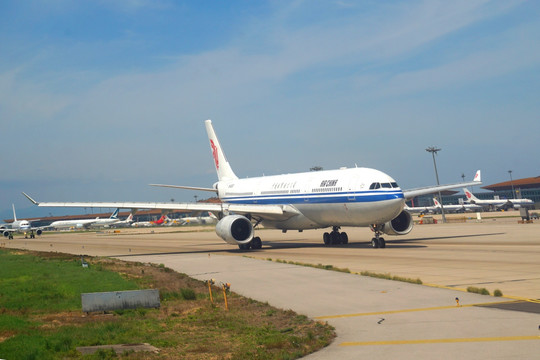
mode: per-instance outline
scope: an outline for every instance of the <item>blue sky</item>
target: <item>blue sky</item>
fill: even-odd
[[[11,202],[20,210],[19,218],[30,212],[30,204],[19,192],[25,191],[42,201],[170,201],[190,201],[208,194],[148,187],[149,182],[210,187],[216,179],[203,121],[210,117],[234,171],[241,177],[306,171],[315,164],[328,169],[356,165],[385,170],[404,188],[435,184],[432,160],[424,148],[434,145],[443,149],[436,158],[441,183],[461,181],[461,173],[471,179],[476,169],[482,169],[484,184],[509,180],[508,170],[512,170],[513,179],[540,175],[538,150],[540,129],[540,4],[535,1],[254,1],[53,0],[49,1],[0,1],[0,105],[2,172],[0,179],[0,214],[11,215]],[[66,210],[48,209],[45,213],[64,214]]]

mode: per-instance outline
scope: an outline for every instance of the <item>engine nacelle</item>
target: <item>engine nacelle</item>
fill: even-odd
[[[36,235],[40,236],[41,234],[42,236],[42,230],[41,229],[37,229],[36,231]]]
[[[388,235],[406,235],[412,230],[413,226],[412,215],[404,209],[397,217],[390,221],[384,224],[383,229],[382,227],[382,232]]]
[[[245,244],[249,243],[253,238],[254,233],[253,226],[250,220],[245,217],[241,215],[228,215],[219,221],[216,226],[216,231],[217,235],[221,237],[225,241],[230,244],[234,245]]]
[[[3,231],[3,236],[7,238],[8,237],[9,237],[10,232],[8,231]]]

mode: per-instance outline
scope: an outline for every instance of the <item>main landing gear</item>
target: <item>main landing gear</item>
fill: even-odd
[[[260,237],[254,237],[249,243],[243,244],[239,244],[238,246],[240,250],[251,250],[249,249],[257,250],[262,248],[262,242]]]
[[[346,232],[339,232],[340,227],[338,226],[332,226],[333,229],[331,233],[325,232],[323,235],[323,240],[325,245],[329,245],[348,244],[348,236]]]
[[[371,239],[371,244],[373,248],[384,248],[386,247],[386,243],[383,237],[380,237],[381,233],[381,229],[380,225],[374,224],[375,225],[371,225],[371,230],[375,232],[375,237]]]

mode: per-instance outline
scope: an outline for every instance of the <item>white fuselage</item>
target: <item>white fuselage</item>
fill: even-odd
[[[27,220],[17,220],[15,221],[14,221],[10,224],[12,229],[18,232],[26,232],[30,230],[31,229],[31,225],[29,221]]]
[[[74,228],[86,228],[88,227],[96,221],[95,219],[81,219],[77,220],[61,220],[52,222],[49,226],[57,229]]]
[[[279,220],[274,221],[266,219],[262,222],[266,226],[282,229],[299,229],[322,228],[335,225],[344,226],[368,226],[372,224],[383,224],[395,218],[404,209],[404,197],[402,191],[391,177],[380,171],[367,168],[352,168],[346,169],[302,173],[252,178],[217,182],[217,188],[220,199],[225,203],[248,204],[288,205],[298,210],[299,214],[285,221]]]

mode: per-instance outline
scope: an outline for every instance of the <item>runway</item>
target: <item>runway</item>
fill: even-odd
[[[160,263],[199,279],[214,279],[232,284],[232,291],[327,322],[336,327],[338,336],[332,345],[315,354],[309,355],[308,359],[356,359],[362,357],[373,359],[462,358],[533,359],[540,353],[540,315],[537,311],[540,305],[533,301],[515,303],[512,299],[540,299],[540,228],[538,224],[518,224],[514,221],[492,220],[482,223],[446,224],[416,226],[409,235],[402,237],[387,237],[387,249],[370,249],[369,244],[371,233],[366,229],[342,229],[349,233],[350,245],[328,247],[322,246],[321,231],[291,232],[285,234],[272,230],[263,230],[257,234],[263,238],[263,250],[243,253],[223,242],[212,232],[168,232],[172,229],[147,230],[137,233],[126,230],[119,233],[83,234],[49,234],[37,240],[17,239],[3,242],[8,247],[117,257],[126,260]],[[357,272],[364,270],[421,279],[425,283],[443,287],[463,288],[474,286],[501,290],[506,298],[497,298],[448,289],[378,279],[275,262],[267,259],[282,259],[313,264],[327,264]]]

